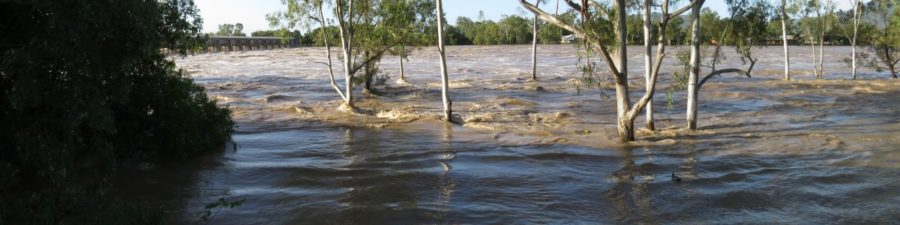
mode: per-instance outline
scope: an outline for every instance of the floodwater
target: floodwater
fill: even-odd
[[[126,187],[135,198],[166,202],[176,210],[173,223],[198,224],[205,205],[221,199],[245,201],[236,208],[213,208],[209,224],[534,224],[613,224],[897,224],[900,217],[900,83],[886,73],[861,68],[862,81],[852,81],[843,59],[850,48],[828,47],[825,81],[812,80],[809,48],[793,47],[794,81],[782,81],[781,48],[754,49],[760,60],[751,78],[728,75],[713,79],[701,89],[699,131],[684,131],[684,93],[676,91],[668,102],[666,91],[677,68],[674,55],[680,48],[669,48],[654,104],[658,131],[638,130],[636,143],[624,144],[615,142],[614,92],[607,77],[591,88],[582,82],[574,46],[540,46],[539,81],[530,81],[530,46],[448,46],[452,105],[462,125],[442,123],[437,119],[441,110],[437,53],[432,47],[416,51],[406,64],[408,84],[398,84],[399,64],[395,55],[384,58],[380,70],[391,77],[373,93],[357,92],[359,113],[338,112],[339,97],[329,85],[323,48],[308,48],[194,55],[176,61],[223,104],[233,109],[237,125],[232,144],[224,153],[186,165],[149,166],[123,173],[131,178]],[[633,101],[643,94],[643,65],[637,47],[630,48],[630,79]],[[720,68],[744,67],[729,48]],[[340,67],[336,64],[338,84],[344,83]],[[606,72],[603,62],[598,62],[600,75]],[[643,115],[635,123],[643,128]]]

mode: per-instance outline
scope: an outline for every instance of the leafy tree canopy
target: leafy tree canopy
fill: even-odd
[[[191,0],[166,0],[162,1],[122,0],[112,4],[106,1],[34,0],[34,1],[0,1],[0,34],[0,99],[0,163],[0,224],[132,224],[160,222],[156,214],[110,200],[110,185],[119,164],[138,161],[183,160],[207,151],[220,148],[229,136],[232,126],[228,110],[217,107],[214,101],[208,99],[202,87],[195,85],[185,72],[179,69],[159,51],[165,47],[183,55],[201,46],[200,30],[202,22]]]

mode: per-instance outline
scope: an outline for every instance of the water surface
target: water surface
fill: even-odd
[[[571,46],[550,46],[542,50],[541,81],[527,82],[530,59],[527,46],[449,47],[449,61],[456,111],[467,122],[464,126],[444,124],[433,119],[441,107],[435,86],[437,62],[427,47],[411,56],[406,77],[414,85],[377,86],[382,95],[361,95],[360,106],[371,113],[346,117],[333,111],[339,99],[328,85],[321,49],[311,48],[198,55],[177,62],[209,89],[209,93],[234,110],[238,125],[233,137],[235,145],[220,155],[186,166],[160,166],[125,173],[138,178],[130,184],[134,194],[175,204],[177,223],[196,224],[203,206],[220,198],[246,201],[237,208],[216,210],[209,224],[534,224],[618,224],[891,224],[900,221],[900,119],[900,82],[881,79],[888,75],[875,71],[861,70],[866,81],[810,81],[802,51],[795,58],[798,81],[780,81],[780,48],[757,49],[761,59],[752,79],[726,75],[706,85],[701,93],[700,132],[687,132],[676,129],[683,125],[683,94],[676,93],[670,110],[663,93],[655,97],[659,132],[639,131],[636,145],[615,144],[613,103],[610,89],[576,89],[572,82],[578,82],[575,51]],[[826,64],[829,79],[842,78],[841,46],[829,49]],[[635,48],[632,52],[633,100],[642,93],[640,56]],[[396,79],[398,65],[395,58],[385,58],[381,69]],[[722,68],[743,66],[737,58],[729,58]],[[677,69],[672,59],[666,59],[665,72]],[[663,73],[661,90],[668,85],[670,73]]]

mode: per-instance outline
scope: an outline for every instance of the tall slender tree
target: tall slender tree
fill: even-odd
[[[533,19],[533,29],[532,36],[533,40],[532,45],[532,75],[531,80],[537,80],[537,46],[539,34],[538,32],[539,20],[537,15],[535,15]],[[538,7],[544,1],[542,0],[535,0],[535,6]]]
[[[333,63],[331,53],[331,45],[328,41],[332,39],[328,29],[329,25],[324,13],[324,9],[329,2],[322,0],[304,0],[300,1],[294,0],[282,2],[287,6],[287,10],[268,14],[267,17],[272,27],[285,28],[280,30],[285,31],[297,27],[304,27],[308,28],[312,26],[318,25],[320,29],[321,40],[324,42],[326,58],[327,60],[326,64],[329,74],[330,84],[346,104],[350,104],[350,99],[349,97],[352,93],[342,91],[336,82],[334,74]],[[351,85],[348,77],[345,81],[345,85]],[[282,31],[281,36],[285,35]]]
[[[698,97],[698,79],[700,71],[700,57],[701,33],[700,16],[702,7],[706,0],[694,0],[699,2],[692,5],[691,16],[692,21],[691,26],[691,37],[690,70],[687,87],[688,89],[686,118],[687,122],[687,128],[693,130],[697,128],[697,108],[699,98]]]
[[[652,0],[643,0],[642,9],[643,31],[644,56],[645,66],[644,68],[645,72],[645,87],[647,91],[652,88],[650,81],[652,74],[652,56],[651,31],[651,12]],[[646,107],[646,128],[650,130],[655,130],[652,95]],[[664,24],[659,26],[664,27]],[[663,33],[658,34],[662,35]]]
[[[788,35],[788,24],[790,20],[788,17],[788,0],[781,0],[781,5],[780,10],[781,18],[782,37],[784,57],[784,80],[791,80],[790,69],[790,55]]]
[[[440,65],[442,85],[442,90],[443,114],[445,121],[451,121],[451,116],[452,112],[451,107],[452,104],[449,98],[449,84],[446,61],[446,51],[444,43],[444,17],[442,4],[442,0],[435,0],[436,13],[437,19],[438,50],[440,55]]]
[[[387,2],[364,0],[359,1],[349,0],[334,0],[333,3],[327,0],[283,0],[288,10],[272,13],[267,16],[272,26],[284,28],[289,30],[297,26],[308,26],[312,24],[318,24],[322,40],[325,44],[331,85],[342,98],[341,110],[354,111],[354,101],[353,91],[356,83],[364,83],[366,90],[370,89],[374,76],[377,71],[377,64],[385,53],[398,46],[406,43],[408,35],[415,32],[406,32],[402,30],[417,26],[415,20],[395,19],[406,16],[408,9],[398,10],[404,13],[391,12],[392,7],[402,3],[418,4],[424,0],[401,2]],[[337,85],[334,79],[334,71],[331,59],[330,41],[331,37],[329,26],[324,12],[326,7],[332,7],[332,19],[337,22],[337,31],[341,46],[342,67],[345,79],[345,84],[342,91]],[[412,6],[416,18],[427,17],[433,12],[429,10],[417,10]],[[365,71],[361,79],[355,75],[360,71]]]
[[[626,42],[628,29],[626,25],[627,13],[625,0],[615,0],[614,11],[610,12],[605,5],[592,0],[582,0],[578,2],[571,0],[566,0],[567,5],[580,15],[580,23],[566,23],[555,16],[542,10],[525,0],[520,0],[521,4],[528,10],[537,15],[542,20],[573,33],[577,37],[587,46],[593,50],[599,51],[599,55],[604,59],[615,81],[617,121],[617,132],[619,140],[625,142],[635,140],[634,133],[634,120],[643,110],[653,95],[656,88],[649,88],[640,99],[632,105],[628,95],[627,56]],[[612,37],[597,31],[605,26],[615,26],[615,36]],[[607,45],[614,44],[616,50],[614,59]],[[655,75],[648,81],[652,83],[651,87],[655,87],[657,78]]]
[[[656,87],[651,85],[650,80],[658,75],[665,53],[665,48],[669,38],[669,23],[673,18],[677,18],[699,1],[694,1],[687,5],[670,13],[669,8],[670,0],[662,0],[661,5],[660,21],[657,25],[658,30],[657,35],[658,39],[657,44],[656,61],[654,62],[652,56],[652,45],[651,40],[652,34],[650,31],[652,24],[650,23],[652,11],[653,1],[649,0],[643,0],[643,23],[645,53],[644,57],[645,61],[645,81],[646,91]],[[654,119],[654,115],[652,101],[651,95],[646,107],[646,128],[650,130],[655,130]]]
[[[870,47],[875,56],[869,64],[876,69],[880,71],[887,69],[893,78],[898,78],[898,70],[897,66],[900,61],[900,51],[896,51],[900,46],[900,10],[894,10],[896,4],[896,0],[872,0],[867,5],[868,12],[871,13],[871,18],[876,29],[874,41]]]

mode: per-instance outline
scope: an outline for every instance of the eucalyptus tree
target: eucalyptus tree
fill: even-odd
[[[538,41],[539,33],[538,34],[539,19],[536,14],[533,18],[532,41],[532,75],[531,80],[537,80],[537,45]],[[544,0],[535,0],[535,7],[539,7]]]
[[[700,18],[702,6],[705,2],[705,0],[695,0],[696,2],[692,4],[691,23],[691,45],[690,62],[689,64],[691,68],[688,78],[687,90],[688,94],[687,96],[686,113],[687,128],[691,130],[695,130],[697,126],[698,96],[698,81],[700,70],[700,63],[701,27]]]
[[[655,77],[658,77],[659,69],[665,56],[665,48],[669,38],[669,22],[674,18],[678,18],[695,4],[700,1],[695,1],[670,13],[669,8],[670,4],[670,0],[662,0],[660,4],[660,21],[656,25],[658,30],[657,35],[657,44],[656,61],[653,63],[652,52],[652,45],[651,40],[652,36],[651,29],[652,28],[651,19],[652,7],[655,3],[651,0],[643,0],[642,5],[643,35],[643,41],[645,49],[644,59],[645,61],[645,88],[648,90],[655,88],[655,83],[650,81]],[[646,107],[646,128],[650,130],[655,130],[654,121],[654,115],[651,95]]]
[[[871,14],[870,18],[875,26],[875,36],[870,47],[876,57],[872,59],[871,66],[880,71],[887,69],[893,78],[898,78],[897,64],[900,62],[900,51],[896,51],[900,48],[900,10],[893,10],[896,6],[894,1],[888,0],[873,0],[868,3],[866,7]]]
[[[797,13],[799,5],[798,0],[781,0],[779,11],[780,15],[781,29],[782,42],[784,55],[784,80],[791,80],[790,57],[790,53],[788,36],[789,24],[793,24],[792,23],[789,15],[793,15]]]
[[[329,40],[333,39],[329,31],[329,22],[324,13],[326,7],[330,7],[330,1],[326,0],[282,0],[282,4],[287,5],[287,10],[268,14],[267,17],[271,26],[275,27],[284,28],[281,30],[287,30],[299,27],[304,27],[308,28],[317,24],[319,28],[317,33],[321,35],[319,39],[324,43],[326,56],[327,60],[326,64],[329,74],[330,84],[339,95],[346,106],[352,107],[352,74],[345,72],[345,87],[343,91],[337,84],[335,80],[333,63],[331,53],[331,46]],[[346,39],[343,34],[346,31],[343,26],[340,28],[342,53],[348,54],[350,46],[346,44]],[[344,64],[350,63],[350,60],[345,60]],[[343,21],[344,17],[339,18]],[[349,66],[344,67],[349,69]]]
[[[852,5],[851,9],[846,11],[842,10],[836,13],[836,18],[835,29],[839,34],[847,39],[851,46],[851,56],[848,61],[851,67],[851,78],[855,80],[857,78],[858,58],[857,47],[859,44],[860,29],[863,10],[859,0],[850,0]],[[863,24],[863,29],[870,28]]]
[[[537,15],[540,19],[573,33],[591,51],[597,51],[606,63],[611,75],[615,79],[617,122],[617,132],[619,140],[625,142],[635,140],[634,133],[634,120],[649,102],[656,88],[651,88],[645,91],[643,96],[637,102],[632,105],[629,96],[628,85],[626,41],[628,37],[626,0],[613,0],[613,7],[609,7],[602,3],[592,0],[582,0],[578,2],[571,0],[565,0],[566,4],[580,15],[580,23],[567,23],[552,14],[546,12],[525,0],[520,0],[521,4],[528,10]],[[606,27],[614,26],[614,37],[604,32]],[[655,73],[649,80],[651,87],[655,87],[657,77]],[[610,46],[615,47],[615,56],[611,51]]]
[[[851,41],[852,51],[852,79],[856,80],[857,76],[857,43],[859,31],[859,26],[862,14],[862,9],[859,0],[853,0],[853,22],[852,20],[853,26],[853,37]]]
[[[428,35],[426,28],[435,21],[434,15],[430,10],[434,8],[433,2],[426,0],[408,0],[404,1],[382,1],[382,11],[384,19],[383,23],[389,27],[393,27],[396,29],[389,29],[387,33],[391,39],[395,40],[399,44],[390,51],[399,58],[400,68],[400,77],[397,82],[400,83],[409,83],[405,78],[404,60],[408,60],[409,47],[417,48],[429,44],[433,39],[433,35]]]
[[[731,73],[751,77],[750,73],[759,59],[752,56],[752,47],[763,44],[767,33],[768,19],[771,12],[771,7],[765,0],[727,0],[731,17],[725,20],[720,20],[718,14],[708,9],[696,10],[702,15],[692,15],[695,27],[705,23],[709,28],[702,31],[692,30],[692,49],[689,63],[682,63],[690,66],[690,72],[687,85],[688,91],[687,117],[688,129],[692,130],[696,128],[699,93],[704,84],[712,78],[725,74]],[[733,45],[740,58],[745,64],[749,63],[747,70],[736,68],[719,68],[719,61],[723,59],[722,46]],[[716,41],[716,46],[713,51],[709,61],[705,66],[701,61],[702,56],[699,50],[700,41]],[[706,67],[709,72],[701,78],[699,75],[701,71],[700,67]]]
[[[803,27],[812,51],[814,65],[813,69],[817,79],[824,79],[824,45],[825,35],[832,27],[829,18],[834,9],[831,0],[808,0],[804,6],[804,14],[808,17],[800,22]],[[810,18],[813,13],[816,17]]]
[[[447,68],[446,61],[446,51],[444,43],[444,16],[442,4],[442,0],[435,0],[435,9],[437,18],[436,22],[437,22],[438,49],[440,57],[440,65],[442,85],[442,91],[443,115],[445,121],[451,121],[451,116],[452,112],[451,105],[452,104],[449,98],[449,84]]]
[[[341,110],[354,110],[353,90],[356,83],[365,83],[366,90],[370,89],[377,69],[377,65],[384,54],[395,47],[404,43],[403,35],[389,35],[393,34],[408,34],[403,32],[395,32],[399,29],[405,29],[416,24],[409,20],[394,20],[393,17],[402,16],[391,13],[392,1],[357,0],[336,0],[332,1],[324,0],[281,0],[288,9],[266,15],[272,26],[284,28],[288,30],[298,26],[308,27],[317,23],[321,32],[320,37],[325,44],[325,48],[331,84],[343,100]],[[341,47],[342,64],[345,82],[343,90],[335,83],[333,64],[331,60],[330,37],[330,21],[336,21],[338,35]],[[420,10],[413,10],[418,16],[429,17]],[[325,17],[325,11],[327,7],[331,12],[331,17]],[[362,69],[364,76],[360,78],[355,76]]]

